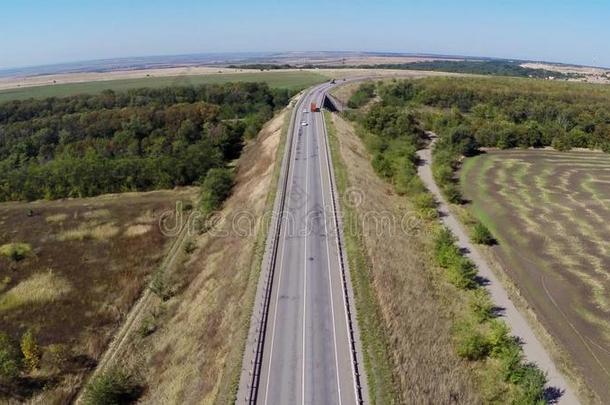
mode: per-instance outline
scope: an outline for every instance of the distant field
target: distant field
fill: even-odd
[[[0,402],[13,401],[24,402],[32,396],[44,395],[40,403],[66,403],[85,375],[97,362],[116,329],[143,290],[150,275],[158,266],[170,239],[162,235],[158,223],[161,212],[174,209],[176,200],[191,200],[193,189],[176,190],[101,196],[96,198],[0,204],[0,330],[17,341],[27,329],[33,331],[42,350],[42,359],[39,369],[31,373],[24,373],[0,392]],[[21,246],[23,254],[8,254],[12,246]]]
[[[271,87],[298,90],[326,81],[327,77],[317,73],[302,71],[304,72],[264,72],[242,73],[221,73],[205,75],[193,75],[150,77],[144,78],[86,82],[28,87],[0,91],[0,102],[18,99],[54,97],[68,96],[78,94],[95,94],[107,89],[118,91],[144,87],[158,87],[195,85],[206,84],[220,84],[230,82],[266,82]]]
[[[591,152],[565,152],[522,150],[492,151],[466,160],[461,173],[461,181],[465,197],[472,201],[471,208],[474,214],[490,228],[499,241],[493,252],[514,281],[551,334],[565,347],[592,387],[603,398],[610,397],[610,244],[610,155]]]

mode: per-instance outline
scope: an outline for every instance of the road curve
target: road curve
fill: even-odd
[[[269,237],[267,245],[271,245],[268,278],[262,291],[262,298],[255,304],[262,310],[254,314],[253,321],[257,323],[255,343],[251,340],[254,350],[249,363],[245,362],[237,402],[264,404],[357,404],[363,402],[363,389],[360,385],[357,328],[351,310],[352,294],[338,230],[339,221],[335,205],[334,184],[326,131],[322,113],[309,111],[311,103],[321,106],[327,91],[334,85],[326,83],[308,90],[296,105],[286,147],[285,167],[278,194],[283,199],[274,209],[281,209],[276,232],[272,223],[270,233],[277,233],[275,239]],[[248,381],[247,389],[243,381]]]
[[[580,404],[573,390],[559,370],[525,318],[517,309],[509,297],[506,291],[476,247],[470,240],[461,224],[451,211],[433,178],[431,166],[431,148],[437,136],[429,132],[433,142],[425,149],[416,152],[421,163],[418,169],[418,174],[427,188],[434,196],[438,203],[438,210],[441,215],[441,222],[456,236],[458,247],[468,252],[467,256],[471,259],[478,269],[479,275],[489,280],[487,288],[495,305],[504,309],[502,317],[510,327],[512,335],[518,337],[523,343],[523,348],[526,359],[534,363],[547,374],[548,386],[559,390],[563,393],[557,402],[562,405]]]

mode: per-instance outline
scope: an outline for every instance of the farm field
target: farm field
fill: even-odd
[[[6,386],[2,386],[0,401],[23,401],[29,398],[36,398],[43,403],[63,403],[72,396],[84,377],[96,364],[116,329],[145,287],[147,281],[160,262],[171,239],[162,234],[158,222],[162,212],[174,209],[177,200],[190,201],[195,189],[185,188],[176,190],[106,195],[93,198],[21,203],[0,203],[0,330],[17,343],[26,331],[32,331],[39,346],[39,365],[31,372],[23,371]]]
[[[70,83],[18,88],[0,91],[0,102],[19,99],[55,97],[61,97],[82,94],[97,94],[107,89],[111,89],[115,91],[123,91],[136,88],[148,87],[153,88],[209,84],[221,84],[231,82],[267,82],[271,88],[284,88],[292,90],[300,90],[328,80],[326,76],[317,73],[304,71],[291,71],[289,72],[214,73],[202,75],[163,76],[153,77],[94,81],[78,83]]]
[[[491,248],[492,253],[515,283],[547,330],[566,350],[593,390],[602,398],[610,397],[610,238],[610,156],[602,153],[590,152],[559,152],[547,150],[512,150],[508,151],[491,151],[466,160],[460,173],[462,189],[473,214],[487,225],[500,244]]]

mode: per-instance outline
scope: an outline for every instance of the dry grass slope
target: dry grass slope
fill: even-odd
[[[358,244],[367,259],[361,263],[350,262],[353,280],[361,279],[363,285],[354,285],[357,301],[362,297],[362,289],[371,288],[382,321],[380,327],[386,341],[367,341],[367,336],[363,337],[365,347],[385,345],[393,379],[396,394],[390,398],[383,390],[384,381],[376,381],[378,369],[383,367],[382,359],[368,360],[369,384],[379,386],[371,399],[377,403],[455,403],[472,404],[481,402],[469,365],[455,354],[450,336],[454,316],[464,310],[466,304],[456,289],[444,283],[441,271],[433,264],[431,242],[426,221],[405,232],[398,228],[386,227],[380,230],[372,212],[387,218],[402,218],[414,211],[406,198],[397,196],[389,185],[377,176],[370,164],[370,156],[350,125],[339,116],[333,115],[339,149],[340,163],[335,157],[334,166],[344,165],[344,169],[337,167],[338,183],[341,183],[340,172],[347,173],[346,185],[359,189],[364,197],[360,206],[351,208],[343,201],[344,216],[352,209],[355,217],[347,219],[358,221],[357,232],[346,228],[346,239]],[[368,303],[365,311],[358,301],[359,322],[362,329],[366,317],[375,317],[376,313]]]
[[[125,349],[125,367],[146,370],[143,377],[148,388],[141,402],[155,404],[178,403],[214,403],[227,404],[233,402],[241,369],[242,356],[258,279],[264,240],[261,223],[262,216],[270,201],[268,195],[273,187],[277,149],[290,112],[286,110],[267,123],[255,141],[248,144],[237,164],[236,184],[232,195],[225,203],[214,232],[191,236],[192,253],[184,253],[177,271],[190,275],[184,282],[185,288],[175,297],[153,309],[148,318],[155,318],[158,326],[153,333],[145,337],[133,335]],[[233,219],[244,213],[255,220],[248,231],[243,234],[232,232]]]

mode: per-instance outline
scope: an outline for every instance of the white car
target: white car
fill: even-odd
[[[301,122],[301,126],[308,126],[308,123],[306,122]]]
[[[305,110],[304,108],[303,113],[308,113],[309,112],[306,108]]]

